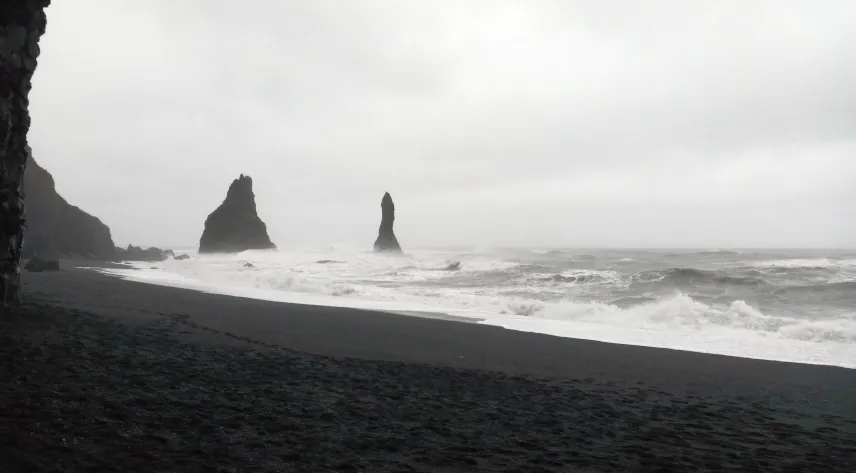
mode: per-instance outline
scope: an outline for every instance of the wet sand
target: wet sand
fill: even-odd
[[[0,416],[0,472],[325,471],[523,472],[586,471],[851,471],[856,457],[856,370],[755,360],[552,337],[454,321],[346,309],[265,302],[125,281],[87,270],[66,269],[58,273],[24,274],[26,305],[15,314],[0,321]]]

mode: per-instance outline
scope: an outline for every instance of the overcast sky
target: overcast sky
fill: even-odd
[[[65,0],[52,2],[31,98],[31,143],[36,159],[54,175],[60,194],[110,226],[116,244],[196,246],[207,214],[220,204],[231,181],[242,173],[252,175],[259,212],[278,246],[374,242],[383,192],[390,191],[397,205],[396,232],[403,246],[455,245],[604,246],[856,246],[856,3],[852,0],[584,1],[562,0],[251,0]]]

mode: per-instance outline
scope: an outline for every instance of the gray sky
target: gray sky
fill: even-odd
[[[221,202],[231,181],[241,173],[252,175],[259,212],[278,246],[364,243],[369,249],[376,235],[382,194],[389,190],[397,205],[396,232],[403,246],[447,245],[618,246],[856,246],[856,2],[851,0],[587,1],[557,0],[256,0],[241,2],[218,0],[68,0],[52,3],[31,99],[31,141],[36,159],[54,175],[61,195],[109,224],[117,244],[197,245],[206,216]]]

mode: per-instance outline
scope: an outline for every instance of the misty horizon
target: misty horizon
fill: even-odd
[[[856,57],[848,52],[856,40],[856,2],[832,1],[817,5],[794,1],[690,3],[667,0],[654,8],[635,2],[467,1],[444,4],[379,0],[345,3],[321,0],[287,2],[259,1],[238,11],[225,2],[145,2],[84,0],[51,4],[32,93],[30,142],[35,159],[53,175],[59,194],[109,226],[116,245],[196,248],[207,216],[223,201],[230,183],[241,174],[252,176],[258,211],[273,242],[281,248],[349,244],[371,249],[380,221],[380,199],[388,190],[396,203],[395,232],[404,250],[427,247],[637,249],[853,248],[856,244],[856,159]]]

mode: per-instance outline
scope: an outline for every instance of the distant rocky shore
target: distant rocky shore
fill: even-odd
[[[115,246],[109,227],[96,217],[69,203],[57,192],[53,176],[36,162],[28,148],[28,163],[23,182],[23,189],[26,201],[27,226],[24,237],[23,258],[34,263],[28,264],[33,271],[50,270],[58,266],[51,262],[63,259],[127,262],[157,262],[172,259],[181,260],[191,258],[185,254],[176,255],[172,250],[153,247],[146,248],[132,245],[123,248]],[[228,188],[224,201],[206,218],[198,249],[199,253],[237,253],[249,250],[274,250],[278,247],[270,240],[265,222],[259,217],[251,177],[241,174]],[[394,233],[395,205],[391,196],[388,192],[383,195],[381,203],[382,215],[374,250],[378,252],[401,253],[402,249]]]
[[[111,260],[114,256],[115,248],[109,227],[100,220],[68,202],[57,193],[53,176],[36,162],[29,147],[27,165],[23,180],[23,187],[27,225],[24,235],[23,258],[28,259],[36,255],[44,257],[67,257],[77,259]]]
[[[130,245],[125,249],[117,247],[115,249],[114,261],[138,261],[149,262],[164,261],[171,258],[178,260],[182,260],[189,259],[189,255],[185,254],[176,255],[172,250],[163,250],[159,248],[153,247],[146,249],[136,246]]]
[[[171,251],[152,247],[147,249],[131,245],[126,248],[120,248],[115,246],[108,226],[100,220],[68,202],[57,192],[53,176],[37,163],[28,147],[28,162],[23,181],[23,189],[26,201],[27,225],[24,238],[23,257],[28,261],[25,270],[38,271],[58,269],[57,259],[66,259],[109,261],[162,261],[169,258],[186,259],[188,255],[176,255]]]

